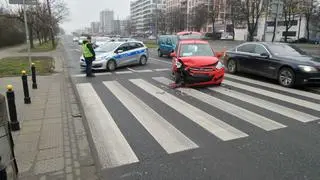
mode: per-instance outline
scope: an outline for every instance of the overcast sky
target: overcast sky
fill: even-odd
[[[99,21],[99,12],[105,9],[107,9],[114,10],[115,16],[116,19],[119,15],[119,19],[123,19],[130,15],[130,10],[129,12],[130,4],[130,0],[63,0],[68,4],[68,8],[70,9],[70,14],[69,21],[66,22],[62,24],[62,27],[69,33],[76,29],[83,28],[90,25],[90,22],[95,21]]]

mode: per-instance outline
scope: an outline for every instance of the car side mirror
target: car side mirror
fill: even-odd
[[[269,58],[270,57],[268,53],[262,53],[259,55],[265,58]]]
[[[122,53],[124,51],[120,49],[115,51],[117,52],[115,53]]]
[[[170,57],[176,57],[176,53],[175,52],[171,52],[173,53],[170,53]]]
[[[223,55],[223,53],[221,52],[217,52],[216,55],[217,58],[221,58]]]

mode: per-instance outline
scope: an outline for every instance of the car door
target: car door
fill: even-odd
[[[140,57],[138,56],[140,55],[139,52],[139,47],[137,43],[135,42],[130,42],[129,45],[129,52],[128,50],[129,59],[128,64],[136,64],[138,61]]]
[[[116,54],[115,58],[117,62],[117,66],[123,66],[127,65],[130,61],[130,56],[128,55],[129,49],[130,51],[129,43],[125,43],[123,44],[117,48],[115,52],[116,52],[117,56]]]
[[[235,59],[237,59],[238,64],[238,68],[240,71],[253,72],[252,65],[251,65],[253,61],[252,57],[254,49],[254,44],[245,44],[238,47],[237,46],[236,52]]]
[[[276,69],[277,68],[273,68],[270,66],[271,62],[271,55],[267,49],[262,45],[260,44],[256,44],[254,50],[253,61],[251,65],[252,66],[251,68],[255,69],[255,72],[260,75],[268,77],[272,77],[273,74]]]

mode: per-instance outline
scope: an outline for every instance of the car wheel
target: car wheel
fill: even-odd
[[[158,56],[160,57],[164,56],[163,55],[159,49],[158,51]]]
[[[237,65],[235,60],[231,59],[229,59],[227,63],[227,68],[229,73],[235,74],[237,70]]]
[[[140,57],[139,64],[142,65],[146,65],[147,61],[147,57],[143,55],[143,56]]]
[[[278,80],[280,84],[281,85],[285,87],[292,87],[295,83],[295,75],[292,69],[290,68],[283,67],[285,68],[281,68],[278,75]]]
[[[116,68],[116,64],[114,60],[110,60],[107,64],[107,70],[110,71],[114,71]]]

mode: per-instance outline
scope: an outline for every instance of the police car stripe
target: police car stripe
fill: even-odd
[[[117,81],[105,81],[104,84],[117,98],[134,116],[143,126],[155,139],[164,149],[168,153],[174,153],[191,149],[198,148],[198,146],[172,125],[156,112],[146,104],[133,94],[124,87]]]
[[[143,90],[169,106],[178,112],[189,118],[189,119],[217,137],[224,141],[226,141],[241,138],[249,136],[245,133],[216,118],[205,112],[172,95],[153,85],[141,79],[130,79],[131,82]]]
[[[286,126],[282,124],[265,117],[235,105],[224,101],[204,93],[194,89],[188,88],[179,88],[178,90],[190,96],[206,103],[221,110],[247,122],[267,131],[275,130],[278,129],[286,127]],[[164,77],[153,77],[153,79],[163,84],[167,85],[171,83],[173,83],[174,82]],[[224,110],[228,109],[228,111]]]
[[[76,86],[80,96],[81,101],[89,126],[98,155],[102,168],[110,168],[133,163],[139,162],[137,157],[123,135],[112,117],[109,112],[106,108],[94,89],[90,83],[84,83],[78,84]]]

